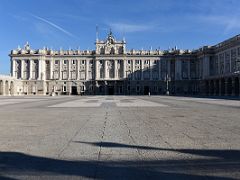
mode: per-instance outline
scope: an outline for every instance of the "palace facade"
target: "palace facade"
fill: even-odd
[[[9,95],[49,95],[53,94],[62,95],[78,95],[82,94],[91,95],[142,95],[150,93],[153,95],[167,94],[176,95],[186,95],[239,96],[240,88],[240,35],[234,37],[218,44],[213,46],[205,46],[196,50],[182,50],[175,48],[162,51],[158,49],[154,50],[127,50],[125,40],[117,41],[110,30],[110,32],[104,41],[96,39],[95,46],[95,50],[54,50],[46,48],[33,50],[28,43],[22,48],[19,47],[10,53],[11,63],[11,76],[9,81],[0,77],[0,94]]]

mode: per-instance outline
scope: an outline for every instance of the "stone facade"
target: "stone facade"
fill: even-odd
[[[234,95],[239,96],[240,58],[240,36],[236,36],[228,40],[213,46],[206,46],[193,51],[187,50],[182,50],[175,48],[162,51],[158,49],[154,50],[126,50],[126,44],[125,40],[117,41],[110,30],[110,32],[105,41],[96,40],[95,44],[96,46],[95,50],[59,50],[57,51],[46,48],[35,50],[31,49],[28,43],[23,48],[19,48],[11,51],[11,72],[12,78],[21,82],[16,85],[14,94],[21,95],[46,95],[55,94],[62,95],[67,94],[108,95],[141,95],[150,93],[155,95],[162,94],[185,95]]]
[[[12,77],[13,76],[4,75],[0,75],[0,95],[9,96],[17,95],[17,87],[21,87],[22,85],[22,83],[18,80]],[[18,91],[20,92],[21,90],[19,89]]]

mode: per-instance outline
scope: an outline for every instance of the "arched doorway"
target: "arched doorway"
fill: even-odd
[[[221,96],[223,96],[225,95],[225,79],[221,79],[221,94],[220,92]]]
[[[231,96],[232,94],[232,79],[230,78],[228,78],[227,83],[227,95]]]
[[[234,80],[235,88],[234,89],[236,97],[237,96],[239,96],[239,78],[237,77],[236,76]]]

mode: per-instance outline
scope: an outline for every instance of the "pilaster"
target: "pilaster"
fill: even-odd
[[[152,73],[152,62],[153,61],[149,60],[149,64],[150,74],[150,80],[153,80]]]
[[[118,79],[118,72],[117,74],[118,70],[117,67],[118,69],[117,64],[118,63],[117,60],[114,60],[114,79]]]
[[[29,62],[29,80],[33,79],[32,78],[32,61],[34,61],[30,59]]]
[[[99,67],[99,62],[96,58],[95,63],[95,79],[98,80],[99,78],[99,70],[98,72],[99,68],[98,65]]]
[[[127,60],[123,59],[123,77],[125,80],[126,76],[126,61]]]
[[[134,75],[135,69],[135,60],[132,60],[132,76],[131,76],[133,81],[134,79],[135,81],[135,73]]]
[[[107,65],[108,61],[106,60],[104,60],[104,79],[108,79],[108,66]]]
[[[15,76],[16,72],[15,74],[16,70],[15,68],[16,66],[16,60],[14,59],[12,59],[12,73],[11,74],[14,78]]]
[[[24,73],[24,60],[21,60],[21,79],[23,79]]]
[[[59,61],[59,80],[62,80],[62,74],[63,76],[62,67],[63,62],[61,58]]]
[[[85,66],[85,70],[86,74],[85,77],[87,81],[89,78],[88,74],[89,76],[89,71],[88,73],[89,69],[89,60],[86,60]]]
[[[72,60],[68,60],[68,80],[72,79],[71,76],[71,72]]]

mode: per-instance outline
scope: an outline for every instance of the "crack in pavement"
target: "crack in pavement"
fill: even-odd
[[[98,154],[97,161],[94,174],[93,178],[96,179],[97,179],[98,170],[98,166],[101,158],[102,151],[103,141],[105,134],[106,127],[109,114],[108,109],[109,107],[108,106],[104,106],[105,109],[106,107],[106,112],[103,125],[102,133],[100,143]]]
[[[83,126],[80,127],[74,134],[70,139],[71,140],[67,141],[67,143],[63,145],[63,147],[57,155],[57,157],[61,157],[62,153],[67,149],[69,145],[78,134],[79,134],[80,130],[84,128],[86,124],[90,121],[91,117],[90,117],[84,122]],[[73,118],[72,116],[71,119]]]

